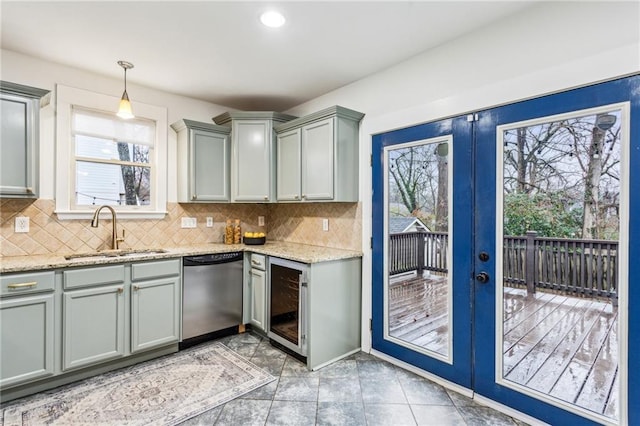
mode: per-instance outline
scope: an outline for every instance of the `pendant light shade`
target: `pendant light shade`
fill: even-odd
[[[134,66],[133,64],[125,61],[118,61],[118,65],[120,65],[124,70],[124,91],[121,98],[118,111],[117,116],[124,119],[129,119],[134,118],[131,105],[127,91],[126,80],[126,76],[127,70],[133,68]]]

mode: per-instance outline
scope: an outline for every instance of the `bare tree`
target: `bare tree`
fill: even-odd
[[[134,176],[133,167],[128,165],[121,165],[121,171],[124,184],[125,196],[125,205],[137,205],[137,200],[135,188],[135,178]],[[131,162],[129,144],[124,142],[118,142],[118,153],[121,161]]]
[[[397,199],[411,216],[418,217],[433,225],[435,229],[447,230],[448,202],[448,177],[447,144],[424,144],[390,151],[389,162],[389,190],[391,199]]]
[[[139,145],[132,145],[132,150],[127,142],[118,142],[118,152],[120,160],[132,164],[121,165],[121,170],[125,193],[125,205],[135,205],[148,204],[150,196],[150,168],[146,165],[149,161],[149,152],[147,147]],[[131,156],[131,150],[133,153],[133,159]]]
[[[617,234],[617,215],[619,199],[619,149],[620,125],[613,125],[620,112],[613,112],[554,121],[508,130],[504,133],[504,191],[507,198],[512,194],[524,194],[531,198],[531,202],[540,203],[546,199],[563,204],[562,210],[566,212],[581,210],[582,222],[577,232],[584,238],[600,238]],[[611,127],[604,130],[596,125],[604,116],[610,121]],[[549,206],[538,205],[541,210]],[[559,207],[554,205],[554,212]]]

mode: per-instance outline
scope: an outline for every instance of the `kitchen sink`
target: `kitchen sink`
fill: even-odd
[[[145,256],[149,255],[166,253],[167,251],[163,249],[128,249],[126,250],[110,250],[97,252],[81,253],[77,253],[65,256],[65,259],[69,261],[82,261],[99,260],[111,258],[132,258]]]
[[[122,253],[117,256],[121,257],[135,257],[154,254],[160,254],[165,253],[168,251],[161,249],[144,249],[140,250],[136,250],[128,251]]]

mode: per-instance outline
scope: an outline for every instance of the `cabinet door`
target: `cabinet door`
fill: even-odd
[[[271,127],[268,121],[234,121],[233,126],[234,152],[234,201],[269,201],[271,196],[271,174],[272,170],[271,141]]]
[[[300,200],[301,190],[301,168],[300,164],[301,160],[301,129],[296,129],[277,136],[277,159],[276,163],[277,177],[276,183],[277,187],[277,200],[281,201],[295,201]]]
[[[257,269],[251,269],[251,278],[250,287],[251,303],[250,324],[266,332],[266,326],[265,322],[266,318],[266,276],[265,272]]]
[[[0,346],[1,354],[0,361],[0,387],[4,388],[48,376],[53,374],[54,356],[54,294],[49,294],[36,296],[4,299],[0,302]]]
[[[63,369],[67,370],[97,363],[124,356],[125,308],[124,283],[123,285],[98,287],[85,290],[65,291],[63,301]]]
[[[138,282],[132,284],[131,303],[131,352],[137,352],[179,341],[180,299],[180,278],[177,276],[161,279]]]
[[[303,200],[331,200],[334,196],[334,119],[332,118],[308,125],[302,128],[302,196]]]
[[[7,197],[35,197],[36,169],[35,165],[36,157],[35,147],[36,139],[34,108],[32,99],[6,94],[2,94],[0,109],[1,124],[0,145],[2,156],[0,156],[0,195]]]
[[[230,141],[228,135],[221,135],[199,130],[191,130],[191,175],[190,179],[191,185],[192,201],[229,201],[230,186],[229,182],[230,148]]]

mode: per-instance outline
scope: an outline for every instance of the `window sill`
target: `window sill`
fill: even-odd
[[[164,219],[167,214],[167,211],[116,211],[118,219],[152,219],[159,220]],[[55,212],[59,220],[71,220],[84,219],[91,220],[95,211],[95,210],[85,210],[79,211],[71,210],[67,211],[57,210]],[[101,218],[104,214],[106,216],[110,213],[107,211],[101,212]],[[100,206],[96,206],[97,209]]]

